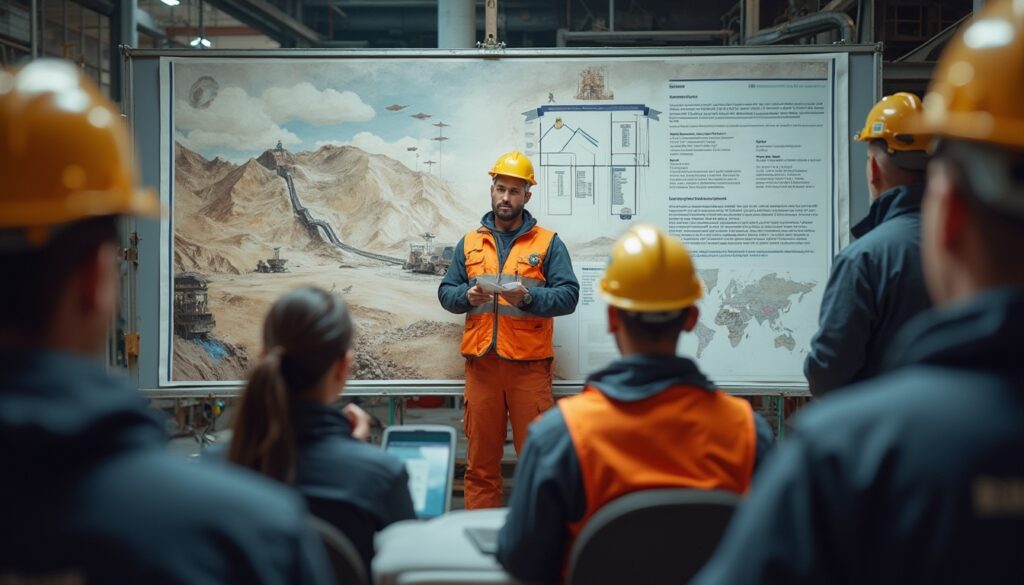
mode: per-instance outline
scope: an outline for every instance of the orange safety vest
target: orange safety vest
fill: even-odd
[[[750,487],[756,452],[756,434],[752,408],[748,402],[719,390],[712,391],[692,386],[676,385],[648,398],[632,402],[617,401],[588,385],[581,394],[558,401],[579,460],[586,500],[586,509],[582,519],[569,525],[572,541],[596,511],[619,496],[646,489],[669,488],[720,489],[742,494]]]
[[[467,314],[460,352],[466,357],[480,357],[487,353],[493,344],[499,357],[515,360],[530,360],[553,358],[553,318],[539,317],[508,303],[499,295],[495,295],[495,300],[473,308]],[[503,267],[498,267],[498,253],[494,236],[488,228],[482,226],[476,230],[467,234],[464,239],[464,251],[466,272],[470,282],[485,281],[501,284],[517,280],[527,287],[543,287],[546,281],[543,271],[544,260],[555,233],[536,226],[515,240]]]

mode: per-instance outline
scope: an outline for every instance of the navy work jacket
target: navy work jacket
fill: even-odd
[[[1024,583],[1024,565],[1021,561],[1024,516],[1024,364],[1020,352],[1024,328],[1024,288],[993,289],[957,306],[932,309],[908,323],[892,349],[891,372],[829,396],[801,411],[794,434],[787,436],[755,479],[749,499],[742,504],[715,556],[692,584],[812,584],[869,583],[878,585]]]
[[[0,574],[24,583],[144,583],[157,585],[334,583],[320,539],[308,529],[307,510],[296,493],[257,474],[238,469],[220,469],[192,462],[167,452],[163,421],[125,381],[111,376],[94,360],[66,353],[42,351],[0,351],[0,443],[4,467],[0,485]]]
[[[925,288],[920,256],[920,207],[924,189],[920,184],[896,187],[880,195],[872,204],[867,216],[851,230],[857,240],[836,255],[820,308],[819,329],[812,340],[810,351],[805,361],[804,370],[811,393],[819,397],[835,389],[876,375],[881,371],[886,352],[899,328],[911,318],[930,306],[929,296]]]

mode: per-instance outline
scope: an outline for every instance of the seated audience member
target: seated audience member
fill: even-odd
[[[369,416],[353,404],[340,411],[332,405],[345,386],[354,354],[350,349],[354,328],[346,305],[340,297],[316,288],[302,288],[282,296],[270,309],[263,326],[263,354],[249,377],[234,419],[228,459],[295,487],[306,499],[312,513],[334,524],[353,542],[370,570],[374,534],[395,521],[416,518],[403,462],[365,441],[369,433]]]
[[[742,494],[748,490],[755,466],[773,442],[772,430],[745,400],[725,394],[703,375],[692,360],[675,355],[680,334],[694,329],[700,314],[695,304],[704,292],[684,244],[653,226],[639,225],[629,230],[613,247],[611,260],[600,283],[600,293],[608,303],[608,327],[624,357],[590,376],[582,393],[562,401],[531,425],[518,466],[506,524],[499,533],[498,559],[511,575],[524,581],[551,582],[559,580],[572,542],[595,512],[617,497],[640,490],[671,487],[727,490]]]
[[[916,125],[937,137],[922,208],[922,250],[925,280],[936,307],[906,324],[889,355],[892,372],[825,399],[802,412],[794,436],[788,437],[760,475],[748,501],[741,507],[715,557],[694,582],[700,585],[869,583],[874,584],[943,584],[1024,583],[1024,456],[1024,361],[1021,356],[1024,323],[1024,107],[1019,95],[1024,83],[1024,14],[1020,2],[992,1],[964,26],[942,55]]]
[[[284,584],[333,582],[322,544],[307,527],[308,515],[300,497],[254,473],[196,465],[167,452],[164,422],[123,378],[108,374],[102,357],[117,304],[120,270],[117,226],[120,216],[159,216],[160,205],[152,193],[138,188],[127,132],[118,111],[72,63],[40,59],[15,72],[0,72],[0,262],[4,280],[0,288],[0,443],[4,465],[0,490],[0,583]]]

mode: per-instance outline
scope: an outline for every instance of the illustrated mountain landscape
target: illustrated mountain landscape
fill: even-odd
[[[240,380],[259,351],[263,315],[278,296],[299,286],[314,285],[339,293],[348,303],[356,324],[354,380],[456,379],[462,377],[462,359],[458,353],[463,317],[445,312],[437,301],[436,290],[444,267],[410,262],[410,250],[426,251],[453,245],[486,211],[486,195],[481,192],[479,209],[469,209],[442,180],[428,173],[413,171],[398,161],[351,146],[323,146],[314,151],[292,153],[277,146],[242,164],[206,158],[176,142],[173,200],[173,264],[176,294],[172,376],[176,380]]]

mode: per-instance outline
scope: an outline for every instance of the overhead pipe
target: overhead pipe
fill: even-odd
[[[859,37],[856,42],[866,44],[874,44],[874,36],[875,4],[874,0],[859,0],[857,4],[857,18]]]
[[[31,32],[30,36],[31,56],[33,60],[39,56],[39,27],[38,10],[39,12],[38,0],[31,0],[30,5],[30,24]]]
[[[762,29],[746,38],[746,45],[766,45],[779,43],[789,39],[803,37],[834,29],[840,32],[840,43],[852,43],[855,39],[856,25],[850,17],[844,13],[836,11],[824,11],[798,18],[774,27]]]

